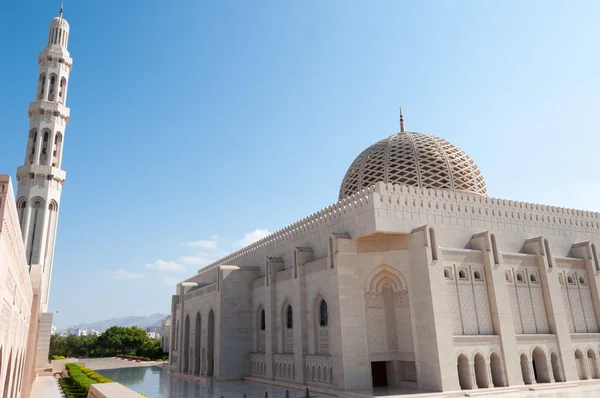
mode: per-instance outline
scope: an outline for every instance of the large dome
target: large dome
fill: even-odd
[[[464,152],[460,148],[441,138],[426,134],[411,132],[402,132],[379,141],[362,152],[351,165],[344,178],[339,193],[340,200],[380,181],[387,183],[409,185],[424,188],[449,189],[465,191],[487,196],[487,189],[483,176],[474,161]]]

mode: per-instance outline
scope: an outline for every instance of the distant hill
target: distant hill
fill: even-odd
[[[116,318],[84,324],[73,325],[72,327],[75,327],[89,329],[93,329],[102,332],[111,327],[114,326],[130,327],[135,326],[142,328],[153,327],[160,327],[162,321],[169,315],[157,313],[149,316],[132,316],[121,318]],[[63,329],[58,332],[64,332],[68,329]]]

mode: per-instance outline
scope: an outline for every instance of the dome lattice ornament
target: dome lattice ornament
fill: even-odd
[[[475,162],[462,150],[444,139],[431,135],[412,132],[401,132],[378,142],[363,151],[350,166],[343,180],[339,194],[340,200],[380,181],[386,183],[410,185],[425,188],[461,190],[487,196],[487,189],[483,176]]]

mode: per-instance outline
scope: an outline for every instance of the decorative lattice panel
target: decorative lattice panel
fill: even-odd
[[[475,163],[459,148],[441,138],[426,134],[402,132],[380,141],[368,148],[359,155],[349,168],[341,185],[339,197],[341,199],[380,181],[387,183],[416,186],[424,188],[449,189],[465,190],[487,196],[487,190],[483,176]]]

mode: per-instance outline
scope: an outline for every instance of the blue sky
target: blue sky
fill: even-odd
[[[113,317],[168,312],[175,281],[191,275],[204,264],[253,240],[335,202],[343,175],[354,158],[367,146],[398,131],[397,101],[403,103],[407,129],[439,135],[461,147],[478,163],[487,181],[490,196],[600,211],[597,148],[600,143],[597,122],[600,94],[598,38],[600,34],[600,3],[593,1],[349,1],[274,1],[246,2],[131,0],[111,3],[85,0],[67,0],[65,16],[71,24],[70,51],[74,61],[68,96],[71,118],[65,137],[64,168],[68,174],[62,198],[50,304],[58,327]],[[5,115],[0,152],[0,173],[14,174],[23,157],[28,127],[27,106],[34,96],[37,72],[37,54],[45,45],[50,20],[58,13],[59,1],[33,0],[13,2],[0,27],[4,52],[2,107]]]

